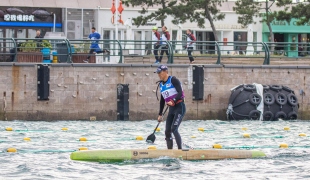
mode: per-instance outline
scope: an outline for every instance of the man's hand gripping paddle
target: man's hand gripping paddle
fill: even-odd
[[[156,130],[158,127],[160,123],[159,121],[156,127],[155,126],[154,132],[147,137],[146,142],[150,143],[154,143],[156,138],[155,134]],[[162,119],[165,114],[169,107],[168,105],[162,115]]]

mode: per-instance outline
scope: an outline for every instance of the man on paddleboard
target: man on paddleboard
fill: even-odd
[[[165,135],[166,139],[167,147],[169,149],[173,149],[173,143],[172,132],[178,147],[178,149],[182,149],[182,140],[180,135],[178,129],[186,112],[186,107],[184,101],[184,94],[182,86],[180,81],[174,76],[170,76],[168,73],[168,67],[165,65],[159,65],[157,69],[154,73],[157,73],[160,80],[160,85],[159,83],[161,93],[160,108],[159,112],[158,121],[163,121],[162,116],[163,111],[165,104],[169,106],[169,112],[166,121]]]

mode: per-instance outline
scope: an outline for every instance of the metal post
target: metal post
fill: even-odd
[[[115,26],[115,40],[118,40],[118,20],[117,22],[118,18],[118,14],[119,0],[114,1],[116,2],[115,5],[116,10],[115,13],[115,22],[114,20]]]

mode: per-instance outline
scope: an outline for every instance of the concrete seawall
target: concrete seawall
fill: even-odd
[[[159,106],[155,92],[157,85],[158,75],[153,73],[158,65],[128,64],[107,65],[101,64],[50,64],[50,93],[49,100],[45,101],[37,101],[37,68],[36,64],[24,63],[4,63],[0,65],[0,119],[5,120],[87,120],[92,116],[95,116],[97,120],[116,120],[117,116],[117,84],[129,84],[129,98],[130,120],[138,120],[153,119],[157,118]],[[268,85],[273,84],[284,85],[289,87],[294,90],[299,102],[299,119],[310,119],[309,109],[310,105],[309,97],[310,91],[309,87],[310,83],[310,66],[289,66],[233,65],[204,65],[204,99],[197,101],[192,100],[192,65],[169,65],[169,74],[178,77],[182,83],[185,93],[186,98],[187,112],[184,119],[215,119],[226,120],[226,110],[230,93],[230,89],[240,84],[246,84],[259,83]],[[306,94],[302,97],[298,90],[303,90]]]

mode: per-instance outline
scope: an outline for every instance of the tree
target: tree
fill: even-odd
[[[130,6],[130,5],[134,7],[137,6],[142,8],[142,10],[138,11],[141,15],[135,18],[133,18],[134,23],[139,27],[140,25],[144,25],[148,23],[150,21],[156,20],[161,22],[161,26],[164,26],[167,15],[171,14],[171,8],[176,5],[177,1],[178,0],[125,0],[123,1],[126,6]],[[157,11],[153,12],[149,14],[148,8],[153,7],[154,6],[160,6],[163,8],[158,8]]]
[[[297,25],[299,25],[310,24],[310,0],[308,0],[303,3],[298,3],[297,5],[293,6],[287,11],[279,11],[279,17],[277,17],[277,20],[284,20],[288,22],[290,22],[292,18],[294,18],[298,19],[297,21]]]
[[[256,2],[252,0],[237,0],[235,3],[235,7],[233,8],[236,13],[240,15],[238,18],[238,23],[240,23],[243,27],[247,27],[250,24],[254,24],[257,22],[254,22],[254,17],[260,17],[262,18],[260,22],[262,23],[266,23],[266,26],[267,24],[269,30],[269,34],[271,42],[274,42],[274,35],[272,30],[271,23],[276,19],[287,19],[287,14],[282,13],[287,11],[292,2],[292,0],[277,0],[277,4],[276,2],[277,7],[282,7],[283,9],[284,10],[269,12],[270,7],[274,4],[274,0],[270,6],[269,7],[268,0],[261,2]],[[265,9],[264,13],[260,10]],[[273,45],[271,51],[273,51],[274,47]]]
[[[293,7],[292,8],[292,12],[291,10],[292,16],[293,18],[297,18],[300,20],[296,23],[299,25],[302,25],[306,23],[310,24],[310,0],[308,0],[307,3],[308,4],[301,3]]]
[[[221,13],[219,8],[222,4],[223,2],[227,2],[227,0],[179,0],[179,3],[175,6],[171,8],[171,14],[172,14],[174,18],[172,21],[173,24],[185,23],[188,19],[191,22],[196,22],[198,26],[198,27],[202,28],[206,27],[204,25],[206,21],[207,20],[208,20],[212,29],[215,40],[216,41],[218,41],[218,39],[215,26],[214,25],[214,21],[222,20],[225,18],[225,14]]]

